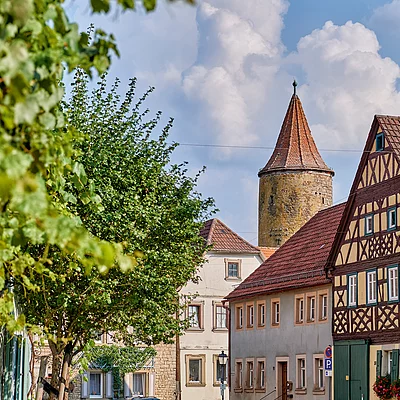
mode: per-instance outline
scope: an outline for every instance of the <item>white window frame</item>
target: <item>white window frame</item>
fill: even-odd
[[[190,304],[188,305],[188,309],[189,327],[192,329],[201,329],[201,305],[199,304]],[[196,310],[196,312],[192,311]]]
[[[358,293],[357,282],[357,274],[350,274],[352,275],[348,275],[348,306],[351,307],[357,306],[357,297]]]
[[[243,389],[243,360],[241,359],[236,359],[235,362],[235,390],[238,391],[242,391]]]
[[[266,387],[266,378],[265,374],[266,370],[266,359],[264,358],[258,358],[256,361],[256,375],[257,373],[256,380],[256,391],[265,391]]]
[[[254,389],[254,359],[246,359],[246,384],[245,389],[250,390]]]
[[[371,271],[367,271],[367,304],[376,304],[377,300],[377,271],[375,270],[369,270]]]
[[[265,327],[266,317],[266,305],[265,301],[259,301],[261,302],[257,302],[257,327],[261,328]]]
[[[387,225],[388,230],[392,230],[396,228],[397,226],[397,208],[395,207],[391,207],[387,212],[387,221],[388,227]],[[394,216],[394,223],[392,223],[392,216]]]
[[[275,327],[279,327],[280,325],[280,315],[281,311],[280,306],[280,299],[278,298],[274,298],[272,299],[271,300],[271,326]]]
[[[373,214],[369,214],[367,215],[366,215],[364,220],[365,226],[365,235],[370,235],[374,233],[374,216]]]
[[[389,301],[398,301],[399,297],[399,276],[398,267],[397,265],[395,266],[391,266],[387,267],[387,273],[388,279],[387,277],[388,287],[388,297]]]
[[[89,398],[103,398],[104,390],[104,381],[103,372],[94,370],[95,371],[89,371],[88,374],[88,386]],[[91,389],[90,378],[94,375],[99,375],[100,377],[100,393],[99,395],[95,395],[91,393]]]
[[[306,366],[307,368],[306,360],[306,356],[307,355],[304,354],[300,355],[296,355],[296,390],[305,390],[307,387],[307,371]]]
[[[223,303],[216,303],[214,307],[215,318],[214,321],[214,329],[217,330],[227,330],[227,312],[226,308],[221,304]],[[223,312],[219,312],[219,311],[223,310]],[[222,322],[225,321],[225,323]]]
[[[322,354],[315,354],[313,355],[314,361],[314,391],[318,391],[320,392],[325,390],[325,386],[324,365],[324,355]]]
[[[321,291],[323,292],[318,292],[318,315],[319,321],[327,321],[328,315],[328,292],[326,291]]]
[[[247,304],[246,306],[246,310],[247,316],[246,314],[247,324],[247,328],[253,328],[254,326],[254,304]]]

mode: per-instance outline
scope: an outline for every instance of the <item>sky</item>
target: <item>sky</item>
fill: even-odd
[[[267,162],[274,146],[293,91],[292,80],[298,81],[297,93],[301,100],[315,141],[326,164],[336,172],[333,182],[334,204],[346,201],[374,114],[400,115],[400,53],[397,48],[400,37],[400,0],[198,0],[197,6],[161,1],[156,11],[149,14],[140,9],[123,13],[114,11],[109,15],[93,15],[86,0],[69,0],[66,6],[69,17],[84,30],[91,24],[115,35],[121,57],[114,57],[109,73],[110,82],[117,77],[121,80],[121,94],[125,91],[130,77],[138,77],[138,96],[150,86],[157,88],[145,105],[154,113],[161,109],[165,123],[172,116],[175,122],[169,139],[180,144],[173,157],[174,162],[188,161],[188,173],[193,176],[205,165],[206,170],[199,180],[198,190],[205,197],[213,197],[219,210],[215,216],[248,241],[257,244],[258,172]]]

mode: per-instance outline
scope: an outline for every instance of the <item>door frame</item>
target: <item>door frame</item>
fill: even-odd
[[[276,357],[276,368],[275,366],[276,374],[276,396],[282,396],[282,390],[281,392],[282,382],[282,378],[281,380],[282,375],[281,370],[282,372],[282,364],[286,362],[287,372],[287,381],[290,381],[290,370],[289,357]]]

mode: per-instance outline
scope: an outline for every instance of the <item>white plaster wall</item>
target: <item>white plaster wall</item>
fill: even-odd
[[[325,378],[325,394],[314,394],[313,355],[323,353],[326,347],[333,344],[331,333],[331,286],[321,286],[312,288],[288,291],[235,302],[230,304],[231,316],[231,360],[232,383],[234,387],[235,378],[234,373],[235,359],[266,358],[266,393],[245,392],[235,393],[234,388],[230,388],[230,400],[259,400],[275,389],[277,385],[277,357],[288,358],[288,380],[293,382],[293,391],[287,393],[294,395],[292,399],[305,400],[330,400],[329,391],[329,378]],[[328,301],[328,317],[326,322],[295,325],[295,294],[313,292],[329,288]],[[235,305],[252,301],[263,300],[266,299],[266,326],[262,329],[252,328],[247,330],[246,326],[238,332],[235,328],[235,316],[233,312]],[[294,389],[296,385],[296,355],[306,354],[307,394],[296,394]],[[271,327],[271,298],[280,298],[281,320],[279,327]],[[278,396],[276,391],[265,399],[272,400]],[[243,373],[245,377],[245,367]],[[246,317],[244,314],[244,322]]]
[[[191,282],[180,292],[183,294],[198,294],[194,302],[203,302],[203,329],[200,331],[194,331],[188,330],[180,339],[181,359],[181,378],[182,400],[221,400],[220,387],[214,385],[213,355],[218,355],[223,350],[228,355],[228,330],[222,331],[214,331],[214,302],[221,303],[224,297],[232,291],[234,286],[239,284],[263,262],[259,255],[239,254],[225,253],[225,254],[209,252],[206,257],[208,262],[199,268],[198,275],[200,278],[199,284],[195,284]],[[205,374],[206,372],[206,385],[203,387],[190,387],[186,386],[186,371],[185,354],[204,354],[206,357]],[[225,276],[225,259],[241,259],[241,279],[227,280]],[[227,388],[225,392],[225,399],[229,399],[229,392]]]

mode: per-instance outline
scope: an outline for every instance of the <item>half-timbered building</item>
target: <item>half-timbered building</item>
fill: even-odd
[[[374,118],[365,147],[338,230],[329,258],[327,268],[332,275],[333,289],[333,321],[332,325],[334,346],[334,398],[338,400],[349,399],[376,399],[372,387],[377,375],[391,374],[392,379],[398,379],[400,336],[399,274],[400,246],[399,211],[400,203],[400,117],[378,116]]]

